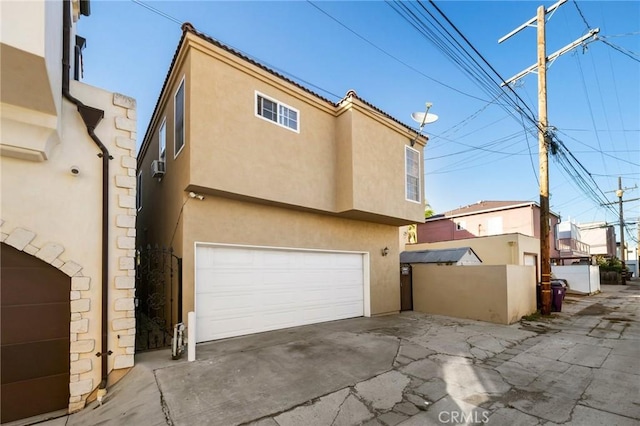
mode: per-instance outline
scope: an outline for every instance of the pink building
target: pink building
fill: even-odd
[[[417,243],[430,243],[504,234],[518,233],[540,239],[540,207],[538,203],[529,201],[478,201],[480,202],[430,217],[417,226]],[[550,218],[550,258],[556,258],[560,256],[555,243],[556,239],[555,230],[560,220],[558,215],[551,211]]]

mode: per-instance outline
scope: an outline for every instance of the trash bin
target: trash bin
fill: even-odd
[[[562,306],[562,302],[564,298],[566,291],[563,283],[558,281],[551,281],[552,305],[552,312],[561,312]]]

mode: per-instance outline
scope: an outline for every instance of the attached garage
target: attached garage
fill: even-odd
[[[368,257],[367,253],[301,250],[296,249],[196,244],[195,308],[197,329],[195,341],[200,342],[328,321],[357,317],[368,314]]]
[[[0,244],[1,270],[0,290],[1,298],[0,330],[1,340],[0,352],[1,364],[1,423],[8,422],[67,408],[69,403],[69,393],[70,363],[69,359],[70,331],[70,293],[71,281],[68,276],[45,262],[5,244]]]

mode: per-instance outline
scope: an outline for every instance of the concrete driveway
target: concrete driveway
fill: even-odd
[[[524,425],[582,424],[637,425],[640,420],[640,320],[640,286],[603,286],[603,294],[586,297],[567,296],[562,312],[549,319],[526,321],[508,326],[410,312],[392,316],[353,319],[272,332],[198,345],[196,362],[171,361],[168,350],[137,354],[135,368],[113,388],[102,407],[94,403],[79,413],[49,421],[49,425],[139,424],[144,425],[226,425],[249,424],[268,426],[307,425],[397,425],[463,424]]]

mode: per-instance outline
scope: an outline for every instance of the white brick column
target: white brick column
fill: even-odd
[[[134,364],[135,342],[135,237],[136,211],[136,141],[137,135],[136,128],[137,122],[136,101],[129,97],[115,93],[113,97],[113,103],[116,107],[120,107],[114,121],[114,125],[120,135],[116,137],[114,142],[120,156],[118,172],[115,176],[114,190],[118,197],[118,205],[113,213],[115,218],[113,235],[116,245],[118,268],[114,272],[115,278],[110,289],[111,297],[110,314],[110,332],[117,336],[117,346],[108,348],[113,351],[113,369],[131,368]]]

